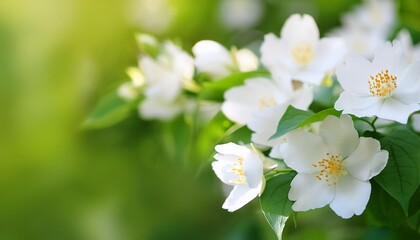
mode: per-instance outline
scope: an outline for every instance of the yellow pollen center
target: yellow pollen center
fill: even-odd
[[[325,158],[321,160],[317,163],[316,164],[312,164],[312,166],[316,168],[320,168],[320,169],[319,173],[315,176],[319,181],[323,180],[330,184],[327,185],[329,186],[336,185],[337,183],[338,177],[347,175],[347,171],[345,170],[343,165],[343,161],[340,155],[341,154],[336,154],[336,155],[328,153],[327,153]]]
[[[259,101],[259,108],[260,110],[266,108],[274,106],[278,105],[277,104],[276,100],[272,97],[267,97],[265,98],[261,98]]]
[[[304,43],[300,43],[294,46],[291,52],[291,53],[293,57],[296,62],[302,65],[306,65],[307,64],[315,58],[315,54],[311,45],[303,42]]]
[[[396,82],[397,78],[395,75],[389,74],[389,71],[387,70],[384,71],[382,70],[374,76],[370,76],[369,83],[369,89],[372,96],[385,97],[387,97],[391,95],[392,91],[396,88],[397,88],[397,84]]]
[[[243,163],[244,159],[241,157],[239,157],[236,162],[234,162],[232,167],[230,170],[231,173],[238,175],[238,178],[236,179],[231,180],[230,182],[237,184],[244,184],[246,183],[246,179],[244,173],[244,168]]]

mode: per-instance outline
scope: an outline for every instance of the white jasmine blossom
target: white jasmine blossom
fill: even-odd
[[[410,64],[409,63],[398,41],[395,41],[393,46],[389,43],[378,49],[372,62],[357,56],[349,56],[341,66],[338,66],[336,72],[337,78],[344,90],[335,104],[336,110],[343,110],[343,113],[350,113],[360,117],[366,117],[377,116],[384,119],[397,121],[405,124],[410,114],[420,109],[420,60]]]
[[[288,196],[290,200],[295,201],[291,208],[295,211],[304,211],[322,207],[329,204],[331,208],[335,213],[343,218],[349,218],[353,216],[362,214],[368,202],[371,190],[370,179],[380,173],[387,164],[388,152],[380,149],[380,143],[372,138],[359,137],[354,127],[350,116],[344,114],[339,118],[330,115],[321,123],[319,135],[301,130],[292,131],[286,137],[287,143],[282,145],[281,151],[285,162],[289,167],[297,171],[297,174],[291,183],[291,188]]]
[[[263,163],[257,153],[255,153],[246,147],[231,143],[216,145],[215,149],[217,153],[213,157],[217,160],[212,163],[212,167],[218,178],[224,183],[234,187],[222,207],[230,212],[232,212],[242,207],[260,194],[265,181],[263,175]]]
[[[376,49],[386,43],[386,39],[376,31],[370,31],[359,28],[345,26],[338,29],[333,30],[329,36],[338,37],[344,40],[348,48],[349,54],[361,55],[366,58],[371,59],[373,56]]]
[[[228,51],[225,47],[218,43],[214,41],[206,40],[202,40],[194,45],[192,50],[194,54],[195,58],[195,63],[199,72],[203,72],[208,74],[214,79],[219,79],[225,77],[234,72],[240,71],[241,72],[257,70],[259,64],[257,56],[253,52],[248,49],[244,49]]]
[[[146,98],[141,104],[140,109],[140,115],[147,119],[159,119],[168,120],[180,112],[184,108],[180,104],[186,102],[181,99],[180,101],[182,88],[192,82],[194,71],[194,59],[173,43],[168,41],[164,44],[162,52],[156,59],[149,56],[145,56],[141,58],[139,64],[144,73],[144,77],[146,85],[144,94]],[[168,113],[164,113],[164,111],[168,111]]]
[[[320,39],[318,28],[314,20],[311,16],[307,15],[294,14],[287,19],[282,29],[280,39],[271,33],[266,35],[263,43],[261,47],[261,61],[274,75],[281,74],[285,72],[290,74],[293,80],[298,80],[312,84],[319,85],[328,71],[332,70],[338,62],[342,60],[347,51],[344,41],[338,38],[324,38]]]
[[[284,76],[281,78],[270,79],[261,77],[248,79],[245,81],[244,85],[232,88],[224,93],[225,100],[222,106],[222,112],[231,120],[239,124],[248,124],[255,113],[262,110],[284,104],[291,104],[301,109],[305,109],[309,106],[313,99],[312,88],[306,85],[300,90],[293,90],[293,89],[289,76]]]

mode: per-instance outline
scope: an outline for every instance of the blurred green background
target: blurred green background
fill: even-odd
[[[233,214],[221,209],[224,197],[221,185],[207,164],[198,172],[198,166],[190,166],[170,152],[165,151],[164,128],[161,123],[141,121],[134,112],[129,118],[110,128],[91,130],[81,129],[81,124],[101,97],[127,78],[125,68],[136,65],[138,52],[133,34],[140,31],[154,34],[160,38],[178,39],[189,53],[193,43],[203,39],[217,40],[228,46],[234,44],[241,47],[261,41],[266,32],[278,33],[285,19],[292,13],[310,13],[317,21],[323,33],[339,24],[339,15],[361,1],[299,0],[292,1],[270,0],[260,1],[260,21],[246,26],[230,26],[221,19],[221,1],[211,0],[4,0],[0,2],[0,106],[4,110],[0,117],[0,239],[90,239],[94,240],[135,239],[276,239],[260,213],[258,200]],[[386,228],[365,228],[359,218],[343,221],[326,208],[298,215],[296,228],[291,218],[285,232],[285,239],[396,239],[396,232]],[[418,41],[420,34],[420,2],[416,0],[402,0],[400,4],[401,26],[408,26]]]

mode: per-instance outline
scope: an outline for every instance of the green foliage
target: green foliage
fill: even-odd
[[[261,208],[263,212],[266,219],[275,232],[280,240],[286,222],[289,216],[293,211],[291,207],[293,203],[288,199],[288,194],[290,190],[290,184],[296,173],[288,173],[286,174],[281,174],[269,179],[266,183],[265,189],[263,193],[260,198]]]
[[[297,109],[290,105],[287,109],[283,116],[280,120],[276,132],[270,139],[274,139],[280,137],[289,132],[295,129],[317,122],[324,120],[328,116],[332,115],[338,117],[341,115],[341,111],[338,111],[333,108],[323,110],[314,114],[311,110],[306,111]]]
[[[307,111],[302,110],[294,108],[293,106],[289,105],[286,111],[280,120],[277,128],[276,133],[269,139],[274,139],[280,137],[289,132],[295,129],[303,122],[311,116],[313,115],[313,112],[309,110]]]
[[[205,83],[204,82],[203,87],[200,92],[199,97],[204,100],[208,100],[220,102],[224,100],[223,96],[224,92],[230,88],[243,84],[245,80],[249,78],[260,77],[265,77],[269,76],[267,71],[253,71],[251,72],[243,72],[232,74],[225,78],[216,81]]]
[[[409,209],[410,199],[418,188],[420,181],[420,138],[405,126],[394,127],[385,137],[379,139],[382,149],[389,151],[389,159],[386,167],[375,179],[388,193],[400,203],[404,211],[405,215],[409,215]]]
[[[138,105],[138,101],[127,101],[123,99],[117,95],[116,90],[114,90],[100,101],[83,124],[83,127],[88,128],[105,128],[117,123],[127,117]]]

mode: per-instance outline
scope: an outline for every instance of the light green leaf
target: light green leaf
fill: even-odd
[[[270,140],[280,137],[289,132],[295,129],[302,123],[315,113],[309,110],[307,111],[302,110],[294,108],[293,106],[289,105],[284,114],[280,120],[278,124],[276,133],[272,136],[271,135]]]
[[[116,91],[113,92],[104,97],[94,109],[86,120],[83,124],[83,127],[88,128],[103,128],[108,127],[124,119],[137,107],[138,101],[128,101],[124,100],[117,95]]]
[[[293,203],[288,199],[288,194],[290,190],[290,184],[296,173],[288,173],[279,175],[278,175],[268,180],[266,183],[265,189],[263,193],[260,198],[261,207],[264,215],[266,219],[275,232],[279,239],[281,239],[282,233],[286,222],[289,216],[293,211],[291,207]]]
[[[420,181],[420,138],[405,126],[394,127],[385,137],[379,139],[382,149],[389,151],[389,157],[387,165],[385,168],[375,179],[381,187],[385,189],[388,193],[400,203],[406,215],[408,214],[410,199],[418,188]]]
[[[269,73],[265,71],[253,71],[251,72],[245,72],[235,73],[223,79],[211,82],[205,83],[202,88],[200,92],[199,97],[204,100],[208,100],[221,102],[224,100],[223,96],[225,91],[235,86],[242,85],[245,80],[249,78],[260,77],[268,77]]]

